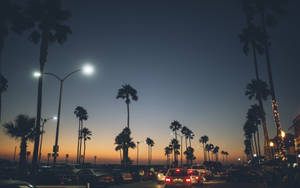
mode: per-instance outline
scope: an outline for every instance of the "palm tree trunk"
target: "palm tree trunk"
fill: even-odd
[[[208,155],[208,161],[210,161],[210,156],[209,151],[207,151]]]
[[[258,149],[258,156],[261,157],[260,144],[259,132],[258,125],[257,126],[257,135]]]
[[[256,134],[254,132],[253,135],[254,143],[255,147],[256,155],[258,155],[258,150],[256,138]]]
[[[86,140],[84,140],[84,147],[83,160],[83,165],[85,163],[85,159],[86,145]]]
[[[77,147],[77,156],[76,163],[79,164],[79,155],[80,157],[79,152],[80,138],[80,131],[81,133],[80,129],[81,125],[80,127],[80,119],[79,121],[78,130],[78,134]]]
[[[148,166],[150,166],[150,145],[148,145]]]
[[[20,170],[24,170],[26,166],[26,160],[27,146],[26,139],[24,138],[21,139],[20,149],[20,153],[19,166]]]
[[[270,90],[271,90],[272,102],[273,114],[277,130],[277,136],[280,136],[281,132],[281,128],[278,109],[277,103],[274,86],[273,81],[272,70],[271,66],[269,50],[269,46],[268,41],[267,41],[264,46],[265,48],[265,52],[267,67],[268,76],[269,80]],[[263,12],[261,15],[261,19],[263,31],[266,37],[267,37],[267,34],[265,22],[265,15]]]
[[[206,161],[206,156],[204,142],[203,145],[203,160]]]
[[[127,106],[127,126],[129,129],[129,119],[130,115],[128,114],[130,114],[129,109],[129,104],[130,103],[126,102]]]
[[[41,117],[42,109],[42,95],[44,67],[47,60],[48,50],[48,46],[49,32],[45,31],[46,32],[42,32],[41,42],[40,51],[40,70],[41,76],[39,77],[38,86],[37,108],[36,123],[35,128],[37,129],[35,130],[40,130]],[[38,154],[39,144],[39,135],[36,135],[34,141],[34,149],[33,153],[32,162],[33,172],[36,173],[37,167]]]
[[[81,157],[82,151],[82,139],[83,141],[82,134],[83,124],[83,120],[80,120],[81,124],[80,122],[80,138],[79,153],[79,164],[81,163],[81,159],[82,155]]]

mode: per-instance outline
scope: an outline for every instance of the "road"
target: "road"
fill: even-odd
[[[264,186],[260,184],[254,183],[245,183],[241,182],[235,183],[230,183],[223,180],[220,180],[216,179],[205,183],[206,184],[194,186],[190,187],[193,188],[264,188]],[[165,185],[158,184],[155,182],[141,182],[139,183],[128,184],[122,185],[116,185],[109,187],[112,188],[163,188],[164,186]]]

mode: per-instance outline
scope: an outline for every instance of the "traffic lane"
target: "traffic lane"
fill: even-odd
[[[212,180],[208,182],[206,182],[201,185],[194,185],[189,188],[263,188],[265,187],[261,184],[253,183],[235,182],[234,183],[223,181],[225,180]],[[164,186],[163,184],[159,184],[155,182],[138,182],[140,183],[136,183],[119,185],[110,186],[110,188],[164,188]]]

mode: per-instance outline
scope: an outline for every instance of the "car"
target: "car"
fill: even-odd
[[[113,174],[111,172],[103,170],[104,169],[82,169],[77,172],[79,184],[83,184],[85,185],[88,183],[92,184],[91,185],[91,187],[104,186],[109,185],[114,183],[115,181]]]
[[[165,181],[167,170],[159,170],[157,173],[156,178],[157,176],[157,182],[160,183],[164,183]]]
[[[6,188],[34,188],[36,187],[31,184],[27,182],[18,180],[0,180],[0,187],[3,188],[1,187]]]
[[[78,169],[73,168],[69,167],[62,167],[58,166],[54,168],[50,167],[40,167],[38,170],[37,179],[37,183],[41,185],[73,185],[78,183],[78,179],[77,174]]]
[[[200,175],[202,174],[198,172],[197,169],[188,169],[187,171],[190,176],[191,179],[191,183],[194,184],[202,184],[204,180],[202,175]]]
[[[165,182],[165,188],[178,187],[191,187],[192,185],[192,180],[186,169],[178,168],[172,168],[170,169],[169,169],[166,175]]]
[[[212,176],[212,172],[209,170],[203,165],[194,165],[190,168],[193,169],[194,169],[198,171],[201,175],[202,181],[206,181]]]

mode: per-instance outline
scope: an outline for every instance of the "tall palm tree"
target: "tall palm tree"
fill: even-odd
[[[212,144],[207,144],[206,143],[205,148],[208,153],[208,159],[210,162],[210,153],[208,152],[210,152],[214,149],[214,145]]]
[[[146,143],[148,146],[148,165],[150,166],[151,165],[152,157],[152,147],[154,146],[154,142],[151,138],[147,137],[146,142]]]
[[[187,149],[187,141],[189,137],[188,135],[189,133],[189,128],[185,126],[184,125],[181,129],[182,136],[183,134],[185,138],[186,151]]]
[[[86,146],[86,141],[91,139],[92,133],[88,128],[83,128],[82,131],[82,137],[84,141],[84,148],[83,155],[83,159],[82,163],[84,164],[85,160]]]
[[[218,162],[218,158],[219,146],[215,146],[212,152],[213,152],[214,155],[215,153],[215,161]]]
[[[172,138],[171,143],[173,149],[174,157],[174,166],[177,167],[178,167],[178,160],[177,156],[180,154],[179,150],[181,146],[179,145],[181,144],[179,144],[177,139],[173,139]]]
[[[37,133],[34,128],[35,124],[35,118],[32,118],[26,115],[18,115],[14,121],[15,122],[10,122],[3,124],[4,129],[7,134],[11,137],[21,141],[20,146],[20,156],[19,163],[20,171],[23,172],[26,167],[27,146],[27,142],[29,141],[33,141],[34,138]]]
[[[167,146],[163,149],[165,150],[165,154],[167,158],[166,162],[168,169],[170,166],[170,155],[172,152],[172,147],[168,146]]]
[[[129,113],[130,115],[129,109],[129,105],[131,101],[131,100],[136,101],[138,100],[137,91],[137,90],[133,88],[133,87],[128,84],[124,84],[126,85],[122,85],[122,86],[118,91],[117,97],[115,98],[120,99],[118,98],[124,99],[127,106],[127,126],[129,129]]]
[[[125,127],[120,134],[116,136],[115,141],[115,145],[118,145],[115,148],[116,151],[122,150],[123,152],[123,161],[122,159],[121,163],[125,169],[128,165],[130,161],[129,161],[130,159],[128,157],[128,149],[130,148],[134,149],[136,146],[134,142],[133,142],[131,137],[130,136],[131,132],[129,128],[127,127]]]
[[[259,109],[256,110],[258,110],[260,114],[257,114],[262,123],[263,127],[264,135],[264,148],[265,154],[269,159],[271,154],[269,146],[269,138],[267,129],[266,124],[265,112],[264,111],[262,100],[266,101],[271,92],[270,91],[266,82],[259,80],[250,80],[252,81],[248,84],[247,85],[246,89],[245,94],[250,100],[254,98],[259,102]]]
[[[194,155],[194,149],[193,148],[189,146],[185,152],[184,153],[186,156],[188,163],[187,164],[188,166],[192,166],[193,162],[194,159],[195,161],[196,157]]]
[[[188,134],[187,134],[189,142],[189,147],[193,147],[191,145],[191,141],[194,137],[195,136],[193,132],[193,130],[192,132],[189,128],[188,130]]]
[[[83,121],[84,121],[88,119],[88,115],[87,110],[80,106],[77,106],[74,111],[74,113],[79,122],[78,131],[77,153],[77,157],[76,162],[79,163],[80,163],[81,153],[82,141],[82,137]]]
[[[240,35],[240,40],[243,45],[244,54],[248,56],[250,48],[252,48],[253,54],[253,59],[255,74],[257,82],[260,82],[260,78],[257,63],[257,52],[261,55],[263,55],[264,51],[264,45],[263,47],[262,42],[264,39],[264,34],[260,26],[255,26],[253,23],[253,17],[254,12],[253,7],[250,6],[248,1],[244,1],[243,6],[246,17],[247,23],[247,27],[243,29],[242,33]],[[259,91],[261,90],[255,90],[256,99],[259,103],[260,110],[261,112],[261,116],[264,133],[264,147],[265,155],[270,158],[269,138],[268,134],[264,108],[263,104],[263,100],[267,99],[263,97],[261,92]]]
[[[65,24],[64,24],[71,16],[70,12],[62,9],[61,0],[29,0],[29,6],[26,8],[25,13],[29,21],[33,24],[32,31],[29,36],[30,41],[34,43],[40,45],[40,55],[39,59],[40,71],[41,75],[38,82],[38,88],[36,126],[35,126],[37,130],[40,130],[41,115],[42,109],[42,92],[43,84],[44,68],[47,61],[49,44],[57,43],[62,44],[66,41],[69,34],[71,34],[71,28]],[[38,155],[39,141],[39,137],[36,137],[35,139],[33,156],[32,161],[34,171],[36,171]]]
[[[260,147],[260,138],[258,126],[261,124],[261,110],[260,112],[261,108],[257,105],[251,105],[251,106],[247,113],[247,119],[252,122],[256,130],[257,135],[258,149],[258,155],[261,156]]]
[[[175,138],[177,141],[177,131],[179,131],[182,127],[182,126],[179,122],[179,121],[174,120],[169,127],[174,133]]]
[[[224,157],[225,153],[222,149],[221,153],[223,160],[224,163]]]
[[[248,119],[245,123],[243,128],[244,130],[246,139],[249,139],[251,141],[252,145],[252,151],[255,151],[255,153],[258,153],[258,149],[257,144],[255,133],[256,133],[257,129],[254,123],[251,119]],[[254,144],[253,142],[254,140]]]
[[[180,145],[178,143],[177,136],[177,131],[179,131],[182,127],[182,126],[179,122],[179,121],[174,120],[169,127],[174,133],[175,139],[176,140],[177,144],[174,145],[174,144],[171,145],[178,147],[176,146],[179,145],[179,148],[177,149],[180,149]],[[177,165],[178,161],[178,156],[179,152],[180,151],[176,150],[173,146],[174,158],[175,165]],[[172,140],[172,143],[174,142],[176,142]]]
[[[209,137],[205,135],[203,136],[201,136],[199,140],[200,144],[201,142],[203,146],[204,161],[207,161],[207,159],[205,147],[206,143],[209,141]]]

